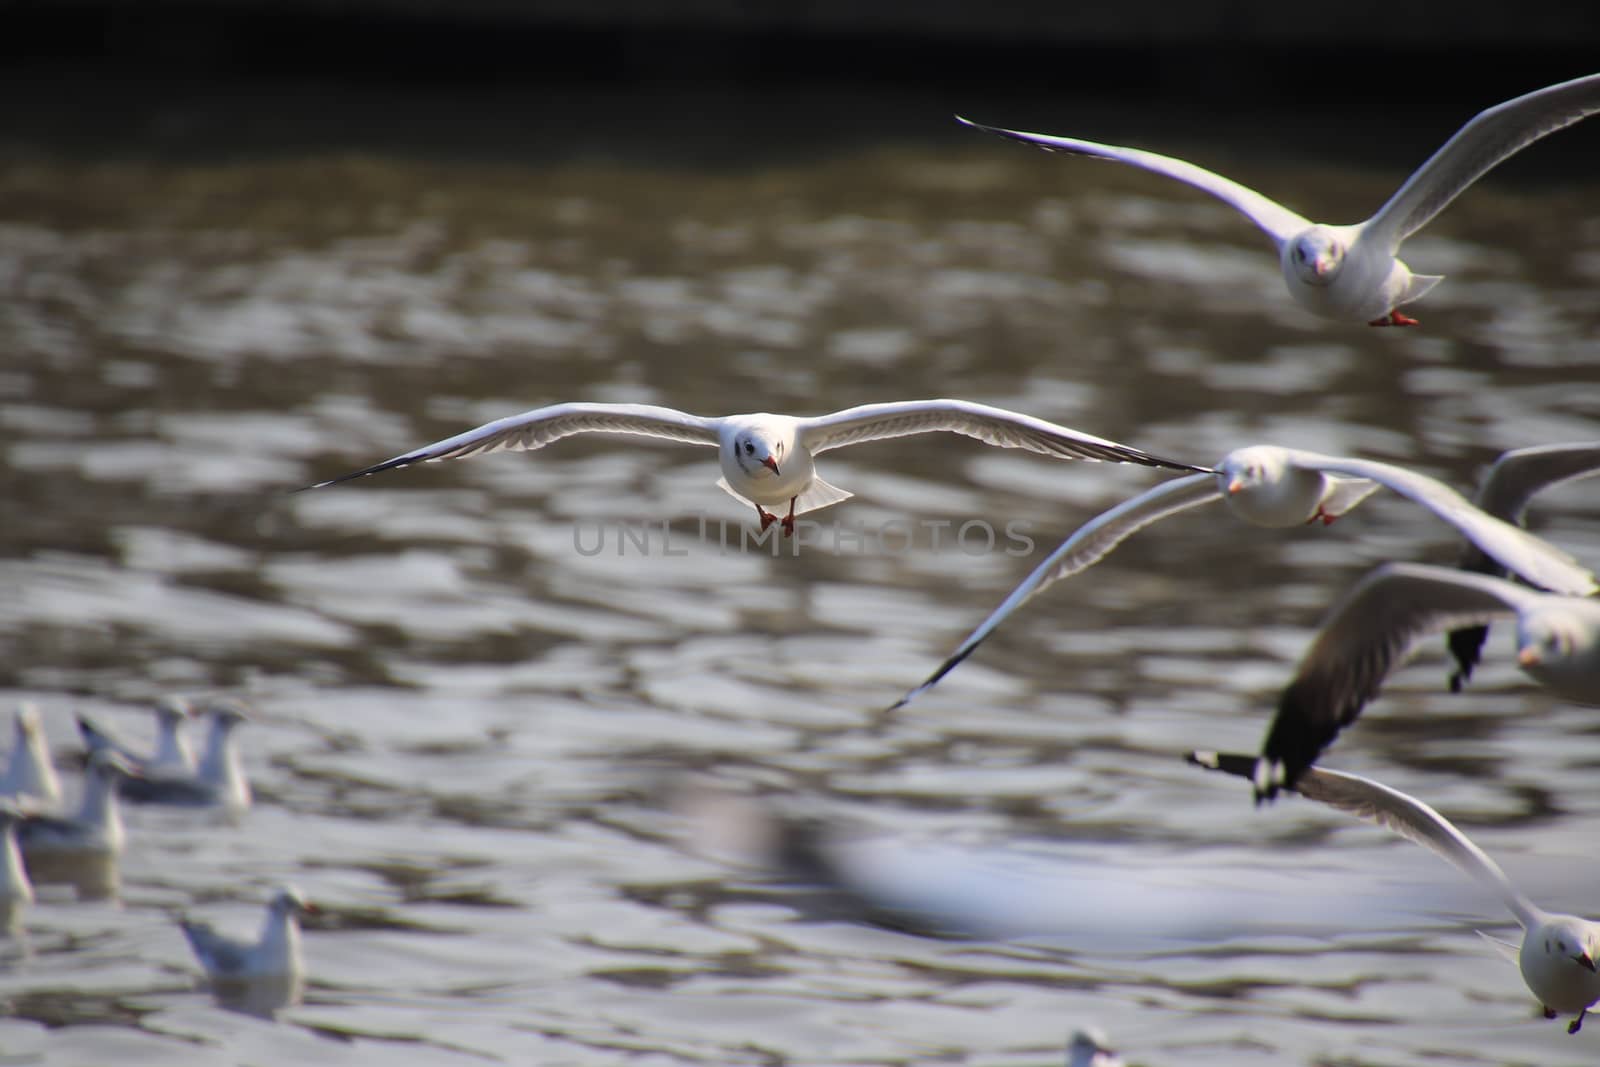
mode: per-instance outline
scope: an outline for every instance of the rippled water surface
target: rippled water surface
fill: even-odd
[[[717,144],[691,107],[648,141],[596,119],[579,150],[438,152],[354,146],[142,153],[9,145],[0,164],[0,699],[38,701],[57,752],[70,764],[75,709],[147,738],[146,701],[168,692],[240,695],[257,710],[242,736],[259,803],[237,827],[181,812],[132,811],[120,906],[47,896],[4,952],[0,1041],[9,1062],[759,1064],[1053,1063],[1073,1025],[1100,1023],[1141,1063],[1588,1063],[1598,1037],[1539,1020],[1517,974],[1473,933],[1505,918],[1494,900],[1465,891],[1445,914],[1423,903],[1464,887],[1455,872],[1403,842],[1298,801],[1252,811],[1245,793],[1182,766],[1184,749],[1255,747],[1281,686],[1328,602],[1377,560],[1453,560],[1446,528],[1383,497],[1326,530],[1256,531],[1204,511],[1143,533],[1096,569],[1042,597],[937,690],[889,720],[877,712],[920,678],[1072,527],[1161,476],[1145,469],[1069,464],[927,436],[830,453],[822,473],[857,497],[819,515],[818,544],[778,556],[739,541],[753,515],[718,489],[709,451],[611,438],[433,466],[296,496],[285,491],[520,409],[571,399],[654,402],[697,412],[820,412],[885,399],[948,395],[1001,404],[1201,464],[1256,440],[1400,461],[1465,487],[1501,448],[1600,436],[1600,181],[1558,160],[1596,143],[1581,130],[1538,145],[1546,163],[1476,188],[1406,248],[1415,269],[1447,275],[1408,331],[1326,326],[1294,308],[1254,228],[1197,193],[1119,168],[1044,156],[927,121],[913,133],[832,136],[825,123],[788,142],[747,123],[751,155],[666,151],[672,137]],[[1419,794],[1455,818],[1551,907],[1595,910],[1589,870],[1600,819],[1594,716],[1536,693],[1514,668],[1501,632],[1472,691],[1451,697],[1436,648],[1400,674],[1329,761]],[[790,811],[863,824],[898,847],[995,848],[1064,864],[1043,890],[1066,932],[1040,943],[939,940],[870,926],[696,848],[670,800],[687,774]],[[1213,936],[1165,945],[1085,919],[1074,935],[1075,865],[1102,886],[1186,885],[1190,867],[1224,891],[1291,874],[1284,895],[1396,883],[1418,903],[1414,922],[1353,933],[1336,913],[1297,938]],[[1214,137],[1167,129],[1168,144],[1334,221],[1364,217],[1451,127],[1452,117],[1351,159],[1310,138],[1278,142],[1220,118]],[[272,1022],[220,1009],[204,994],[173,918],[185,910],[243,930],[274,884],[291,879],[325,909],[306,934],[307,1000]],[[1588,561],[1600,562],[1593,484],[1542,498],[1533,524]],[[1149,143],[1135,115],[1064,132]],[[952,533],[971,519],[999,531],[993,549]],[[963,884],[934,864],[914,879],[933,891]]]

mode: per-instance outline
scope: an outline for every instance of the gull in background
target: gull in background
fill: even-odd
[[[1383,486],[1424,506],[1513,572],[1542,587],[1574,595],[1586,595],[1598,589],[1594,575],[1564,552],[1511,524],[1482,512],[1445,483],[1399,466],[1356,458],[1332,456],[1268,445],[1255,445],[1231,451],[1219,462],[1215,474],[1197,474],[1170,480],[1088,521],[1043,560],[922,684],[906,694],[890,710],[903,706],[954,669],[1018,608],[1043,589],[1094,564],[1135,532],[1159,520],[1220,499],[1234,515],[1256,526],[1284,529],[1318,520],[1329,524]]]
[[[1109,1045],[1105,1034],[1097,1028],[1081,1028],[1074,1031],[1067,1049],[1067,1067],[1123,1067],[1124,1061]]]
[[[1595,961],[1600,957],[1600,925],[1575,916],[1549,913],[1535,906],[1510,880],[1500,867],[1441,814],[1420,800],[1367,778],[1313,766],[1304,771],[1292,788],[1303,796],[1383,827],[1433,851],[1497,894],[1525,931],[1520,950],[1509,953],[1516,962],[1529,989],[1541,1003],[1546,1018],[1576,1012],[1567,1032],[1578,1033],[1587,1011],[1600,997],[1600,978]],[[1197,765],[1255,781],[1259,776],[1256,757],[1195,751],[1187,758]],[[1493,938],[1495,945],[1511,949]]]
[[[186,729],[192,715],[192,708],[185,699],[177,697],[164,697],[152,706],[157,725],[157,739],[154,752],[148,756],[137,753],[94,719],[82,713],[77,714],[78,730],[88,750],[107,749],[119,755],[136,774],[152,777],[193,774],[195,767],[195,758],[187,738]]]
[[[62,800],[62,789],[51,759],[41,720],[36,707],[30,703],[23,703],[15,710],[13,742],[4,776],[0,781],[0,797],[14,798],[22,809],[56,808]]]
[[[1600,704],[1600,600],[1544,593],[1498,578],[1429,565],[1389,563],[1372,570],[1333,607],[1284,692],[1265,741],[1257,786],[1259,799],[1270,799],[1281,785],[1294,787],[1302,774],[1378,692],[1387,675],[1406,659],[1421,638],[1461,625],[1515,617],[1518,625],[1518,663],[1529,676],[1564,698],[1583,704]]]
[[[1524,523],[1526,510],[1533,496],[1548,488],[1600,473],[1600,442],[1582,442],[1533,447],[1509,451],[1499,457],[1486,474],[1474,501],[1483,511],[1520,526]],[[1489,630],[1487,623],[1452,630],[1448,636],[1448,647],[1458,666],[1449,679],[1451,690],[1458,691],[1468,681],[1481,656],[1481,649]],[[1473,545],[1468,544],[1459,565],[1465,571],[1499,577],[1505,577],[1505,569]]]
[[[238,726],[249,721],[248,714],[236,701],[220,700],[209,704],[205,711],[211,722],[206,748],[196,768],[189,773],[154,776],[128,776],[120,785],[121,796],[128,801],[198,807],[221,807],[231,814],[241,813],[251,806],[253,797],[234,734]]]
[[[801,418],[763,413],[711,418],[653,405],[594,403],[557,404],[506,417],[352,473],[305,487],[314,489],[417,463],[506,451],[535,450],[574,434],[594,432],[636,435],[718,447],[722,476],[717,485],[732,495],[756,506],[763,530],[778,520],[786,534],[792,533],[795,516],[847,500],[852,494],[818,478],[812,458],[818,453],[857,443],[939,431],[958,433],[998,447],[1021,448],[1059,459],[1122,462],[1189,471],[1206,469],[1152,455],[1141,450],[1001,408],[961,400],[939,399],[863,405],[818,417]],[[788,512],[780,521],[775,512],[787,504]]]
[[[1244,214],[1272,240],[1289,293],[1302,307],[1323,318],[1381,326],[1410,326],[1418,321],[1396,310],[1424,296],[1443,276],[1414,274],[1397,256],[1401,245],[1485,173],[1530,144],[1600,110],[1600,75],[1590,75],[1543,88],[1480,112],[1422,165],[1372,218],[1354,225],[1316,224],[1255,191],[1194,164],[1155,153],[1082,140],[1001,129],[958,118],[963,124],[1041,148],[1127,164],[1184,182],[1214,196]]]
[[[294,886],[285,885],[278,888],[267,906],[265,918],[259,936],[253,941],[229,937],[216,931],[210,923],[183,919],[179,925],[211,982],[277,978],[297,978],[304,973],[298,918],[316,910]]]

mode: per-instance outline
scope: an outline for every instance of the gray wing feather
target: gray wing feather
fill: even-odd
[[[956,116],[957,121],[973,128],[1032,145],[1045,150],[1079,155],[1127,164],[1180,181],[1206,192],[1228,204],[1245,215],[1272,239],[1276,248],[1311,226],[1311,222],[1252,189],[1188,162],[1150,152],[1076,139],[1010,130],[984,125]]]
[[[1308,468],[1372,480],[1428,508],[1512,572],[1542,588],[1568,595],[1587,596],[1600,588],[1593,574],[1567,553],[1512,524],[1480,510],[1459,493],[1438,480],[1392,464],[1291,450],[1292,462]]]
[[[1363,777],[1320,767],[1307,768],[1292,789],[1306,798],[1380,826],[1433,851],[1497,893],[1525,928],[1530,928],[1541,919],[1541,911],[1513,885],[1500,867],[1447,819],[1429,805],[1402,792]],[[1256,758],[1239,754],[1196,752],[1189,754],[1188,761],[1207,769],[1249,779],[1257,777]]]
[[[1534,91],[1480,112],[1428,159],[1363,227],[1387,243],[1391,253],[1410,235],[1419,230],[1466,188],[1498,164],[1535,141],[1600,111],[1600,75],[1591,75]]]
[[[1406,659],[1421,637],[1457,626],[1513,616],[1541,595],[1504,581],[1429,565],[1390,563],[1371,571],[1332,609],[1289,685],[1284,690],[1262,749],[1266,772],[1257,789],[1263,798],[1271,798],[1281,784],[1295,787],[1300,776],[1378,692],[1389,673]]]
[[[927,680],[900,699],[893,707],[901,707],[935,684],[968,657],[1001,623],[1033,596],[1055,582],[1087,569],[1135,532],[1170,515],[1219,499],[1222,495],[1213,474],[1198,474],[1169,481],[1105,512],[1086,523],[1044,559],[964,641]]]
[[[209,923],[185,920],[179,924],[197,958],[208,972],[226,975],[239,973],[247,967],[250,946],[234,940],[218,933]]]
[[[800,420],[799,442],[814,454],[856,443],[934,432],[955,432],[997,447],[1020,448],[1057,458],[1131,463],[1191,471],[1205,469],[1186,463],[1161,458],[1132,447],[998,407],[954,399],[866,404],[824,416]]]
[[[538,449],[566,437],[587,432],[631,434],[713,446],[718,445],[717,420],[703,418],[672,409],[651,405],[587,403],[567,403],[536,409],[490,422],[474,429],[394,457],[369,467],[306,487],[314,489],[421,462],[460,458],[497,452]]]

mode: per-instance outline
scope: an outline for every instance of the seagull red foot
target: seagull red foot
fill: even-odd
[[[785,536],[792,536],[794,531],[795,517],[794,512],[796,497],[791,497],[788,514],[781,521],[782,528]]]
[[[763,508],[758,505],[757,508],[760,519],[760,528],[763,532],[768,529],[773,522],[777,521],[777,516],[768,512]]]
[[[1389,314],[1372,321],[1368,324],[1375,327],[1396,326],[1416,326],[1420,321],[1397,310],[1392,310]]]

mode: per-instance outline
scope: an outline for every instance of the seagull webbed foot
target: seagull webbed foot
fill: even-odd
[[[1567,1032],[1571,1035],[1577,1034],[1580,1030],[1587,1011],[1586,1008],[1580,1010],[1579,1015],[1568,1025]]]
[[[763,531],[767,530],[773,522],[777,521],[777,516],[758,506],[757,509],[760,520],[760,529]]]
[[[1368,325],[1376,327],[1397,326],[1395,327],[1416,326],[1420,321],[1397,310],[1392,310],[1387,315],[1371,321]]]
[[[794,511],[796,498],[791,497],[788,514],[781,520],[784,536],[792,536],[794,531],[795,519]]]

